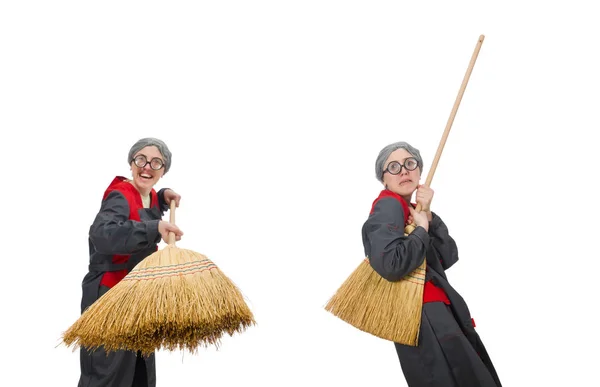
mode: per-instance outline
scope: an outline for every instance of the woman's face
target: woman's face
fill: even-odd
[[[409,200],[413,193],[418,187],[420,179],[420,169],[416,168],[411,171],[406,168],[408,166],[410,169],[415,167],[416,160],[407,150],[400,148],[390,154],[384,165],[383,184],[390,190]],[[398,163],[402,165],[400,172],[396,174],[392,174],[398,171],[397,170],[398,165],[393,164]]]
[[[147,146],[139,151],[134,155],[134,159],[131,163],[131,167],[134,186],[143,194],[148,194],[164,173],[164,161],[162,156],[157,147],[153,146]],[[157,170],[151,167],[158,168],[160,165],[163,167]]]

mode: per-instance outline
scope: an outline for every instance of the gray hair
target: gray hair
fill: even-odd
[[[172,155],[166,144],[162,141],[156,138],[150,138],[144,138],[137,141],[131,148],[128,155],[128,164],[131,164],[135,154],[145,147],[150,146],[154,146],[158,149],[162,156],[164,160],[164,174],[166,174],[170,168],[171,164]]]
[[[423,167],[423,161],[421,156],[419,150],[415,148],[409,144],[401,141],[402,142],[398,142],[390,144],[385,147],[380,151],[375,163],[376,176],[379,181],[383,183],[384,165],[386,161],[393,152],[399,149],[405,149],[409,153],[417,160],[418,167],[422,173]]]

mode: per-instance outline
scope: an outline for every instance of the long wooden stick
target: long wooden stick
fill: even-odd
[[[484,35],[480,35],[468,67],[452,109],[443,134],[437,150],[430,170],[426,179],[425,186],[428,187],[430,186],[444,147],[456,115],[470,77],[480,50],[485,37]],[[419,203],[416,209],[418,213],[421,209],[421,204]]]
[[[175,223],[175,215],[176,203],[174,199],[171,199],[170,206],[170,219],[169,223],[174,225]],[[168,235],[168,245],[173,246],[175,246],[176,241],[176,237],[174,232],[169,232]]]

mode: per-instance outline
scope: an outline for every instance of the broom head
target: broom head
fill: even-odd
[[[425,259],[420,266],[400,281],[390,282],[379,275],[371,266],[367,258],[351,274],[328,302],[324,309],[358,329],[383,339],[410,346],[417,346],[420,328],[426,267]]]
[[[145,356],[159,349],[173,350],[178,349],[195,352],[197,348],[212,345],[218,346],[221,338],[225,334],[241,333],[248,327],[255,324],[253,315],[236,285],[210,260],[204,255],[169,244],[163,249],[152,254],[137,265],[127,276],[90,306],[63,335],[63,341],[67,346],[84,347],[93,350],[102,346],[107,352],[122,350],[141,351]]]

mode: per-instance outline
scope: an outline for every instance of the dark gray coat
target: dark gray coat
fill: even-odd
[[[362,228],[362,233],[365,255],[369,257],[373,269],[384,278],[390,281],[398,281],[421,265],[425,256],[427,260],[426,279],[445,291],[451,305],[440,302],[428,302],[423,305],[421,328],[418,347],[407,346],[395,343],[396,348],[404,375],[409,386],[414,387],[500,387],[501,383],[483,344],[475,330],[467,304],[459,294],[448,282],[445,271],[458,261],[458,251],[455,241],[450,237],[447,227],[438,215],[434,213],[428,232],[422,227],[418,227],[408,236],[404,236],[405,212],[400,196],[387,192],[374,203],[372,212]]]

